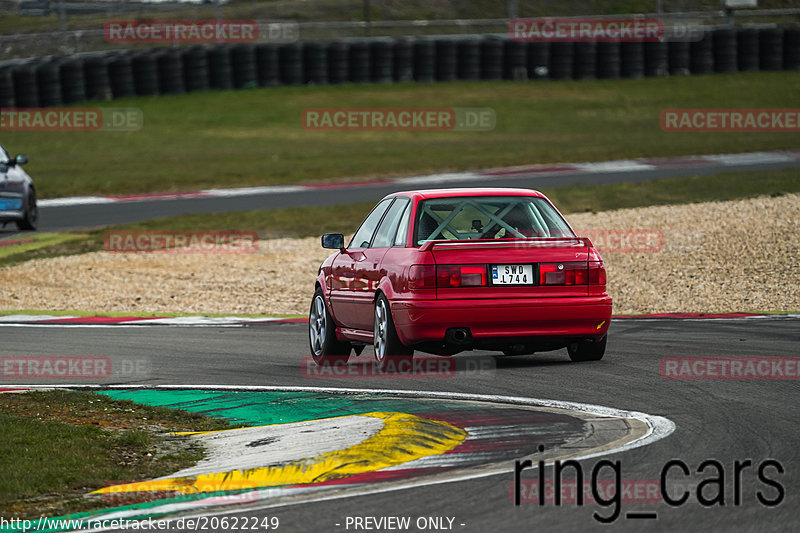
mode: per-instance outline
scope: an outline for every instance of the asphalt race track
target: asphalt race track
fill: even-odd
[[[356,531],[354,517],[410,516],[413,531],[450,529],[458,531],[575,531],[602,530],[641,531],[796,531],[800,526],[795,510],[800,478],[792,468],[800,462],[797,374],[787,379],[687,380],[662,378],[663,357],[778,357],[796,361],[800,339],[800,321],[796,318],[696,320],[622,319],[613,321],[605,360],[595,363],[570,364],[565,350],[529,356],[496,359],[477,352],[458,355],[460,369],[447,379],[319,378],[303,373],[303,359],[308,353],[305,324],[260,324],[243,327],[83,326],[36,326],[6,325],[0,328],[3,355],[76,355],[108,356],[113,362],[144,361],[138,372],[111,377],[105,384],[266,386],[389,389],[514,396],[585,403],[661,416],[673,421],[678,428],[668,437],[640,448],[581,461],[587,484],[592,481],[592,467],[603,458],[620,462],[621,482],[640,486],[659,482],[662,470],[673,458],[687,465],[688,475],[677,466],[669,470],[673,497],[689,491],[686,502],[673,507],[657,499],[649,503],[621,501],[619,517],[609,526],[602,525],[592,515],[611,516],[614,506],[538,503],[525,500],[516,508],[511,495],[515,454],[508,452],[506,473],[479,478],[375,493],[274,507],[260,503],[228,517],[279,517],[279,531]],[[415,526],[418,517],[448,517],[436,528]],[[523,482],[537,482],[537,469],[523,471]],[[719,463],[698,473],[698,468],[709,459]],[[753,465],[742,468],[736,484],[736,462]],[[544,469],[546,481],[553,481],[553,467]],[[700,502],[707,502],[722,494],[724,505]],[[2,376],[0,389],[16,382]],[[704,481],[725,478],[719,485]]]
[[[722,172],[753,171],[771,171],[800,166],[800,151],[739,154],[649,160],[644,164],[640,161],[617,161],[583,164],[581,170],[547,170],[563,165],[544,166],[528,171],[524,169],[501,169],[496,173],[488,170],[482,174],[460,173],[419,177],[386,182],[324,187],[324,195],[317,189],[279,191],[281,187],[261,192],[257,190],[244,195],[211,197],[143,198],[128,202],[75,205],[48,205],[48,201],[41,201],[39,231],[55,231],[127,223],[191,213],[241,211],[285,207],[316,206],[376,201],[387,194],[401,190],[443,187],[477,186],[542,188],[582,184],[604,184],[646,181],[665,178],[715,174]],[[0,238],[8,238],[11,226],[0,233]]]
[[[800,316],[693,320],[663,319],[616,319],[612,324],[605,360],[595,363],[571,364],[565,350],[529,356],[498,358],[477,351],[457,356],[454,373],[436,379],[354,375],[333,378],[309,373],[306,324],[258,323],[234,327],[0,324],[0,356],[106,356],[116,370],[108,379],[78,382],[14,379],[0,366],[0,390],[16,385],[95,384],[125,386],[307,387],[432,392],[444,403],[461,401],[455,395],[477,395],[571,402],[652,415],[675,423],[675,431],[658,441],[621,452],[604,452],[580,461],[587,501],[577,505],[568,482],[561,494],[572,494],[558,507],[550,497],[556,482],[553,467],[523,471],[521,505],[514,506],[514,461],[537,458],[536,445],[547,442],[545,435],[526,435],[532,442],[510,441],[500,462],[505,472],[447,481],[409,475],[403,488],[374,485],[375,491],[330,490],[281,501],[262,500],[206,511],[205,515],[254,520],[279,518],[278,531],[392,531],[364,518],[409,517],[411,526],[404,531],[643,531],[797,531],[800,527],[795,511],[800,478],[793,468],[799,463],[800,419],[797,407]],[[709,157],[703,161],[686,158],[647,165],[612,162],[581,171],[499,171],[493,175],[472,175],[459,182],[459,174],[413,178],[407,181],[333,186],[323,192],[313,188],[272,189],[212,197],[138,198],[125,201],[71,205],[43,202],[39,230],[52,231],[131,222],[186,213],[221,212],[371,201],[400,189],[489,185],[538,188],[577,184],[605,184],[748,170],[774,170],[800,166],[800,152],[792,152],[787,160],[776,161],[774,153]],[[683,358],[686,364],[709,358],[765,358],[786,362],[787,375],[756,379],[670,379],[665,373],[666,358]],[[593,488],[601,491],[611,480],[607,473],[598,480],[592,469],[608,460],[619,462],[622,502],[589,501]],[[639,494],[661,486],[664,471],[667,496],[679,503],[668,504],[660,493]],[[530,490],[541,480],[547,497],[541,505]],[[368,348],[361,358],[351,359],[350,369],[372,358]],[[10,227],[0,233],[0,240],[14,235]],[[568,468],[564,476],[571,481],[576,473]],[[614,517],[610,525],[600,523],[603,517]]]

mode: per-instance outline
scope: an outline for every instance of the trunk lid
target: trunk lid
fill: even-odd
[[[447,287],[439,283],[436,292],[439,299],[562,297],[587,296],[589,285],[541,285],[539,267],[542,263],[563,264],[588,263],[591,257],[593,261],[597,255],[588,239],[577,237],[560,237],[556,238],[534,238],[516,239],[427,241],[419,251],[430,251],[437,266],[437,276],[446,276],[451,270],[458,277],[459,269],[448,269],[448,265],[459,267],[468,266],[460,271],[476,277],[478,272],[485,272],[485,285],[477,286],[472,285]],[[509,284],[499,284],[504,279]]]

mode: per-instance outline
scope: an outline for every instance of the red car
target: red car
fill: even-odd
[[[498,350],[510,356],[566,348],[573,361],[600,360],[604,355],[613,302],[606,291],[606,271],[601,257],[588,238],[578,237],[552,203],[540,192],[525,189],[469,188],[399,192],[386,196],[367,216],[346,248],[342,234],[323,234],[322,247],[339,250],[321,264],[310,311],[309,330],[311,353],[318,364],[348,360],[351,351],[359,355],[366,344],[374,345],[375,356],[382,366],[413,357],[414,350],[440,355],[451,355],[470,349]]]

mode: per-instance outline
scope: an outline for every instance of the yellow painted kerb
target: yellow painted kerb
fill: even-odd
[[[351,447],[283,465],[140,482],[106,487],[94,493],[118,493],[162,491],[175,493],[190,494],[261,487],[316,483],[378,470],[428,456],[441,454],[454,448],[466,438],[467,434],[464,429],[442,421],[428,419],[405,413],[389,412],[376,412],[359,415],[383,419],[384,427],[374,435]]]

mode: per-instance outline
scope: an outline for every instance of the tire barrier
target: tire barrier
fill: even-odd
[[[208,52],[206,48],[202,46],[193,46],[182,51],[182,61],[185,87],[188,92],[204,91],[209,89],[209,75]]]
[[[783,30],[780,28],[764,28],[759,31],[759,66],[760,70],[783,70]]]
[[[309,42],[304,45],[303,50],[304,82],[308,84],[319,85],[328,83],[328,48],[325,43],[313,42]]]
[[[645,60],[643,43],[639,42],[624,42],[620,44],[620,75],[624,78],[637,79],[645,76]]]
[[[610,79],[619,78],[621,74],[621,64],[620,43],[616,42],[599,42],[597,45],[597,77],[603,79]]]
[[[303,49],[303,44],[296,42],[280,45],[279,52],[279,72],[281,84],[290,85],[298,85],[303,84],[304,80]]]
[[[262,87],[278,86],[280,82],[278,45],[272,44],[260,44],[256,46],[256,64],[258,85]]]
[[[413,81],[414,77],[414,61],[413,42],[408,39],[402,38],[394,41],[393,46],[393,55],[394,59],[393,70],[393,79],[397,82],[406,82]]]
[[[786,70],[800,70],[800,27],[795,26],[786,28],[783,35],[783,68]]]
[[[348,56],[349,64],[349,81],[356,83],[364,83],[370,81],[370,51],[368,42],[364,41],[354,41],[349,43],[349,52]]]
[[[668,67],[670,75],[690,75],[690,58],[691,48],[689,42],[681,41],[672,41],[668,43]]]
[[[576,42],[574,46],[574,59],[573,78],[580,80],[596,79],[597,75],[598,60],[597,51],[598,46],[596,42]]]
[[[11,73],[10,67],[4,66],[0,66],[0,109],[11,107],[15,107],[15,100],[13,80]]]
[[[218,45],[210,48],[208,53],[209,75],[209,86],[213,89],[228,90],[233,88],[233,71],[231,63],[231,58],[230,47],[227,45]]]
[[[528,43],[506,39],[504,42],[504,78],[517,81],[525,81],[529,79],[528,72]]]
[[[59,73],[62,91],[62,100],[64,104],[68,104],[81,103],[86,101],[86,96],[83,71],[80,61],[72,58],[65,58],[59,62]]]
[[[712,35],[713,51],[713,59],[714,71],[720,73],[729,73],[738,71],[738,46],[737,31],[732,28],[723,28],[714,31]]]
[[[392,83],[394,78],[393,71],[393,56],[392,39],[385,39],[375,39],[370,44],[371,69],[370,78],[372,82],[383,83]]]
[[[435,41],[435,80],[445,82],[457,79],[456,70],[456,41],[452,39],[439,39]]]
[[[35,70],[39,96],[39,104],[43,107],[53,107],[63,105],[58,63],[53,60],[47,60],[41,62],[36,65]],[[0,107],[2,104],[2,97],[0,97]]]
[[[644,75],[648,77],[661,77],[669,75],[668,46],[667,42],[646,42],[644,45]]]
[[[346,83],[349,81],[349,48],[346,43],[337,41],[329,44],[327,49],[328,67],[328,81],[333,84]]]
[[[533,42],[528,43],[527,60],[527,65],[528,79],[545,79],[550,77],[550,43],[546,42]]]
[[[134,55],[132,59],[132,66],[134,77],[134,87],[137,96],[154,96],[159,94],[159,88],[157,64],[155,58],[151,53],[146,52],[142,52]]]
[[[709,30],[704,32],[702,39],[690,43],[690,72],[693,74],[709,74],[713,72],[713,46],[712,48],[713,33]]]
[[[11,71],[16,107],[39,107],[39,94],[35,67],[32,63],[26,62],[14,66]]]
[[[420,82],[431,82],[435,80],[435,43],[431,40],[423,38],[415,41],[413,46],[414,54],[414,80]]]
[[[481,79],[496,80],[503,79],[504,69],[504,41],[498,38],[490,37],[480,41],[480,57]]]
[[[85,79],[85,86],[86,96],[88,100],[102,101],[109,100],[113,97],[111,90],[111,86],[109,77],[108,58],[107,54],[92,54],[83,57],[83,67]]]
[[[161,52],[156,56],[156,60],[158,69],[159,91],[162,94],[182,94],[186,92],[185,77],[183,69],[182,55],[178,49],[168,49]]]
[[[550,55],[549,59],[550,67],[550,78],[557,80],[572,79],[573,75],[574,43],[569,42],[553,42],[550,46]]]
[[[231,60],[233,75],[233,80],[234,88],[239,89],[248,89],[258,86],[255,53],[255,47],[251,44],[238,44],[231,47]]]
[[[741,28],[737,30],[737,69],[740,71],[755,71],[759,70],[759,33],[758,29],[752,28]]]
[[[480,41],[478,38],[460,39],[457,43],[457,75],[459,79],[468,80],[475,80],[480,79],[481,73]]]
[[[0,106],[32,107],[78,104],[86,101],[200,91],[208,89],[238,89],[261,86],[363,82],[443,81],[489,79],[529,80],[554,79],[630,78],[766,70],[800,70],[800,25],[708,29],[699,42],[519,42],[497,35],[406,38],[352,38],[333,42],[238,44],[224,44],[134,51],[81,53],[72,56],[22,61],[10,61],[0,64]]]
[[[113,98],[121,98],[130,97],[135,95],[134,77],[131,59],[127,53],[119,53],[110,57],[108,61],[108,69],[110,86]]]

